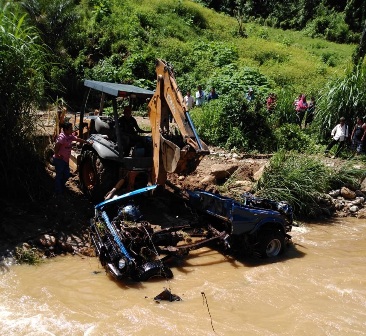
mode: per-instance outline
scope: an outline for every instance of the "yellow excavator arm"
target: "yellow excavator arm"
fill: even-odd
[[[152,183],[162,185],[166,182],[167,174],[174,172],[178,174],[186,175],[194,171],[204,156],[210,153],[206,144],[199,138],[189,113],[186,109],[181,91],[179,89],[171,66],[165,61],[158,59],[156,63],[157,83],[156,90],[148,105],[148,111],[152,130],[153,152],[153,166]],[[179,132],[172,133],[169,121],[169,115],[171,112]]]

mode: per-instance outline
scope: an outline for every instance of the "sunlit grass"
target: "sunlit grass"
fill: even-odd
[[[280,201],[285,200],[293,206],[295,215],[298,217],[309,218],[317,216],[321,213],[318,201],[322,194],[329,192],[332,188],[340,188],[344,186],[349,186],[355,188],[359,187],[361,179],[365,177],[365,170],[345,162],[337,169],[327,167],[320,157],[298,154],[294,152],[279,151],[270,161],[270,165],[266,168],[262,177],[258,182],[256,186],[256,194],[260,196]]]

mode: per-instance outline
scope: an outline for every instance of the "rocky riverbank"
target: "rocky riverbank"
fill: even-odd
[[[61,199],[46,197],[44,201],[36,204],[23,204],[11,202],[4,200],[0,201],[3,210],[3,214],[0,224],[1,235],[0,240],[0,255],[5,256],[17,255],[17,259],[25,262],[69,253],[81,255],[94,255],[88,231],[90,219],[94,216],[94,209],[92,204],[84,197],[79,188],[77,175],[75,173],[68,183],[68,193]],[[224,151],[216,148],[211,148],[211,155],[204,158],[195,172],[188,176],[178,176],[171,173],[168,178],[173,184],[183,189],[201,188],[210,191],[216,191],[225,184],[225,194],[232,197],[237,196],[245,192],[252,192],[254,184],[261,176],[270,158],[269,154],[253,156]],[[345,186],[338,190],[333,190],[326,194],[319,196],[318,203],[321,209],[318,218],[345,217],[350,216],[364,219],[366,215],[366,179],[358,190],[352,190],[349,186]],[[151,224],[159,225],[159,220],[163,219],[168,222],[176,217],[173,209],[168,208],[160,209],[165,200],[160,200],[160,204],[151,202],[148,211],[152,213]],[[54,171],[46,166],[46,171],[49,177],[49,190],[53,189]],[[328,165],[338,165],[337,161],[328,159]]]

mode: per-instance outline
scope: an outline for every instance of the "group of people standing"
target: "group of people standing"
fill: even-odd
[[[334,145],[338,144],[334,157],[334,158],[338,156],[350,138],[351,143],[355,150],[357,155],[362,154],[366,146],[366,124],[362,117],[357,117],[357,121],[352,130],[350,137],[349,136],[349,131],[348,126],[344,117],[341,117],[338,124],[332,129],[331,134],[332,139],[326,148],[325,152],[326,156]]]
[[[306,96],[306,95],[301,93],[295,100],[293,104],[296,112],[297,123],[298,123],[301,128],[302,124],[305,117],[305,127],[306,127],[311,124],[314,119],[316,105],[315,98],[312,96],[309,102],[307,101]]]
[[[192,96],[190,90],[187,90],[186,94],[183,99],[187,111],[189,111],[195,106],[202,106],[206,99],[208,101],[215,99],[218,99],[218,95],[213,86],[207,96],[207,97],[201,86],[199,85],[195,94],[195,97]]]

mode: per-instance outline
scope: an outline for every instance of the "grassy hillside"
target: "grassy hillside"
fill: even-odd
[[[104,63],[86,71],[86,77],[98,77],[106,80],[143,83],[143,80],[155,80],[153,58],[163,58],[175,66],[177,77],[183,90],[187,88],[195,89],[199,82],[207,90],[211,84],[217,82],[218,71],[230,64],[236,72],[248,67],[267,77],[271,91],[275,91],[287,87],[293,92],[317,93],[331,77],[343,75],[351,60],[354,45],[340,45],[323,40],[306,37],[300,32],[281,30],[245,22],[244,27],[248,37],[244,39],[238,35],[238,23],[236,19],[216,12],[191,1],[155,0],[112,0],[102,2],[106,7],[88,7],[85,1],[80,5],[86,18],[84,26],[92,37],[79,56],[79,62],[83,62],[87,54],[103,53]],[[242,83],[243,90],[247,85],[256,86],[256,82],[251,83]]]
[[[296,92],[316,93],[323,87],[330,77],[344,75],[344,71],[350,63],[354,45],[340,45],[323,40],[306,37],[300,32],[279,30],[250,23],[244,24],[248,38],[238,37],[238,24],[236,19],[216,12],[191,1],[155,0],[150,1],[144,0],[135,1],[110,0],[109,10],[102,13],[89,10],[89,34],[94,33],[94,45],[89,46],[94,53],[96,48],[102,50],[104,55],[122,55],[122,69],[116,69],[118,79],[122,81],[145,78],[152,79],[153,64],[146,64],[156,57],[164,58],[175,66],[178,78],[184,87],[189,86],[194,89],[198,82],[205,86],[209,85],[212,76],[217,69],[232,64],[239,69],[246,67],[256,69],[268,78],[272,90],[276,91],[285,86]],[[88,76],[100,75],[102,71],[94,69]]]

